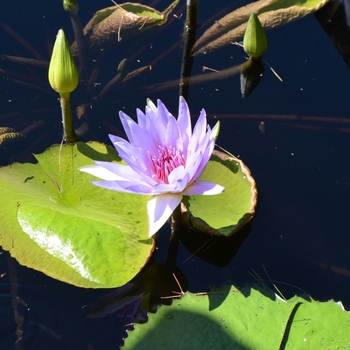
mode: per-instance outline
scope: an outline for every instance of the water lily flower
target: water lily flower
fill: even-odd
[[[207,123],[206,113],[203,108],[192,133],[190,113],[185,99],[180,96],[178,117],[177,119],[170,113],[162,102],[158,99],[156,107],[149,99],[144,113],[137,108],[137,123],[122,111],[119,113],[121,121],[129,141],[113,135],[109,136],[119,155],[127,164],[127,166],[110,162],[95,161],[95,165],[83,167],[80,170],[100,178],[105,181],[90,181],[95,185],[108,189],[121,192],[148,195],[153,195],[147,204],[149,235],[150,237],[161,228],[176,208],[181,202],[183,196],[200,195],[215,195],[224,191],[224,187],[219,184],[198,180],[208,162],[213,151],[219,128],[219,122],[211,129]]]

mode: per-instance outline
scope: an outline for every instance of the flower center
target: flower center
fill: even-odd
[[[182,165],[185,166],[185,160],[182,153],[178,150],[174,148],[168,148],[164,146],[158,146],[158,155],[151,158],[154,168],[154,173],[151,177],[159,183],[169,184],[168,177],[171,172],[176,168]]]

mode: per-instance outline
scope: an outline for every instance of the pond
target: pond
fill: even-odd
[[[276,292],[276,286],[286,299],[305,293],[320,301],[341,300],[346,309],[350,309],[350,263],[349,259],[350,191],[350,129],[348,88],[350,31],[343,6],[334,1],[317,13],[267,32],[269,47],[264,57],[265,74],[255,90],[246,98],[242,98],[239,73],[225,79],[197,82],[189,85],[188,103],[193,118],[197,118],[201,109],[205,107],[210,127],[220,120],[221,128],[217,144],[243,161],[250,170],[257,184],[259,197],[256,214],[237,241],[203,241],[204,245],[218,245],[208,257],[199,244],[191,250],[184,236],[177,247],[175,269],[180,283],[170,283],[169,291],[207,292],[213,286],[221,287],[226,283],[237,285],[263,283]],[[137,304],[125,308],[111,305],[105,316],[92,313],[91,305],[112,291],[108,289],[84,289],[58,281],[32,269],[20,265],[4,250],[0,252],[0,299],[1,305],[0,349],[119,349],[135,318],[146,321],[146,312],[137,313]],[[181,1],[165,25],[121,45],[110,52],[96,69],[99,78],[94,82],[92,94],[97,98],[87,106],[100,116],[88,138],[109,144],[108,133],[123,135],[118,113],[120,109],[134,118],[136,108],[144,109],[146,98],[161,99],[173,114],[177,113],[179,92],[178,83],[168,84],[179,79],[181,68],[186,4]],[[29,154],[42,152],[52,144],[60,144],[62,136],[58,95],[35,90],[30,86],[18,83],[23,74],[44,81],[47,72],[5,64],[0,62],[1,86],[0,107],[0,124],[21,131],[42,120],[27,137],[30,142],[21,143],[1,154],[0,164],[4,166],[13,161],[35,161]],[[0,54],[32,58],[39,58],[30,48],[34,48],[44,60],[49,61],[55,36],[59,28],[64,28],[69,42],[73,42],[73,32],[69,16],[63,10],[60,2],[36,1],[36,8],[29,2],[3,4],[0,26]],[[191,75],[195,76],[223,70],[240,64],[247,58],[242,48],[232,43],[212,53],[195,56]],[[219,0],[212,3],[199,3],[197,38],[218,19],[247,2]],[[117,66],[123,58],[129,58],[133,69],[149,66],[147,71],[119,89],[111,90],[103,103],[99,103],[98,97],[109,78],[117,74]],[[171,228],[167,223],[159,232],[155,260],[159,267],[167,258]],[[97,10],[113,5],[106,0],[81,5],[79,13],[83,24],[87,23]],[[144,3],[162,11],[170,4],[164,0],[152,2],[146,0]],[[73,109],[84,99],[82,92],[72,93]],[[19,75],[8,79],[8,72],[17,70]],[[272,67],[284,81],[278,79],[268,66]],[[161,288],[162,278],[154,282]]]

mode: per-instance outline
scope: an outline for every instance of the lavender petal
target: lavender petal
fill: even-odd
[[[159,196],[155,196],[150,199],[147,204],[148,218],[149,236],[151,236],[157,232],[165,223],[175,209],[180,203],[182,199],[182,194],[172,194],[168,193]]]

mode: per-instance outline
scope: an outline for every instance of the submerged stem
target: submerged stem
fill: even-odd
[[[64,140],[65,140],[70,143],[73,143],[77,141],[77,137],[74,129],[71,110],[70,101],[70,93],[62,93],[64,94],[60,94],[60,102],[61,106],[62,118],[64,136]]]
[[[176,261],[179,243],[179,237],[178,233],[182,226],[182,221],[181,202],[173,212],[172,216],[171,229],[171,235],[169,245],[168,254],[167,258],[166,263],[171,266],[175,266],[176,265]]]
[[[7,62],[20,65],[32,67],[36,67],[40,68],[47,69],[49,65],[49,62],[43,60],[27,58],[5,55],[1,54],[0,57],[0,61],[5,63]]]
[[[109,92],[111,88],[120,82],[125,78],[125,74],[124,74],[120,72],[106,84],[99,94],[97,98],[99,100],[100,100],[105,97],[105,95]]]
[[[172,231],[173,231],[180,228],[182,224],[182,216],[181,207],[181,203],[180,203],[173,212],[172,215],[172,221],[171,225]]]

